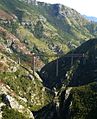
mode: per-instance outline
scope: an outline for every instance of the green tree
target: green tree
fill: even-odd
[[[16,30],[19,26],[18,22],[16,21],[11,21],[11,28],[12,30],[10,31],[16,35]]]
[[[38,21],[34,27],[34,33],[35,37],[40,38],[42,38],[44,29],[43,26],[42,22],[40,21]]]

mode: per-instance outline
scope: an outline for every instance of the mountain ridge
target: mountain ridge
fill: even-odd
[[[91,24],[81,16],[74,10],[67,7],[65,7],[62,5],[57,4],[53,5],[47,4],[42,5],[38,4],[40,5],[30,5],[30,7],[34,8],[37,12],[38,10],[38,14],[43,14],[41,17],[41,15],[39,16],[39,20],[42,20],[44,29],[44,35],[42,39],[44,39],[41,43],[43,42],[43,41],[47,43],[48,50],[49,50],[49,48],[52,53],[57,53],[55,49],[57,46],[61,50],[68,52],[67,50],[78,46],[79,44],[80,46],[80,42],[84,42],[84,38],[85,39],[87,40],[88,38],[95,37],[95,35],[94,33],[90,35],[89,31],[90,32],[91,32],[88,27],[88,24],[85,23],[87,23]],[[22,21],[22,25],[28,25],[26,24],[32,25],[32,26],[25,26],[28,27],[28,30],[32,30],[33,32],[33,29],[29,27],[33,27],[32,23],[35,21],[30,20],[30,17],[29,14],[31,14],[28,7],[26,7],[22,8],[23,4],[20,8],[24,9],[22,10],[15,10],[16,8],[12,9],[14,10],[12,13],[17,18],[16,20],[20,17],[15,15],[18,15],[20,11],[20,13],[25,12],[24,8],[25,10],[26,8],[28,12],[25,13],[25,17],[24,17]],[[54,10],[58,12],[57,14],[58,14],[57,16],[55,15]],[[53,19],[56,19],[56,25],[53,20]],[[20,6],[18,5],[16,1],[17,7],[19,7]],[[49,40],[45,41],[45,37],[47,39]],[[25,18],[27,16],[29,16],[27,19]],[[33,20],[38,18],[35,16],[36,18],[33,19]],[[44,23],[46,23],[48,24],[44,25]],[[83,31],[80,30],[83,28]],[[93,32],[96,30],[95,28]],[[83,39],[82,41],[79,39]],[[64,42],[64,46],[63,44],[62,42]],[[70,40],[68,39],[72,39],[73,40]],[[36,9],[38,8],[39,10]],[[53,30],[54,27],[54,32]],[[83,33],[86,32],[85,34]],[[56,35],[51,35],[54,34]],[[62,49],[61,47],[62,44]],[[33,14],[37,14],[35,13]],[[81,18],[81,22],[80,20]],[[64,21],[65,19],[65,23]],[[82,22],[83,20],[83,24]],[[48,23],[46,22],[50,22]],[[68,42],[66,41],[68,40]],[[53,46],[54,44],[54,48]],[[38,49],[40,49],[39,47]],[[55,52],[53,51],[55,50]],[[13,3],[14,5],[14,2]],[[11,11],[11,8],[10,9]],[[57,11],[58,10],[60,11]],[[75,14],[72,14],[73,13]],[[70,17],[71,16],[73,17]],[[80,31],[82,32],[79,32]],[[58,45],[59,44],[61,45]]]
[[[50,88],[51,88],[53,84],[53,87],[58,85],[62,83],[63,81],[65,84],[65,79],[69,76],[67,76],[71,71],[71,75],[72,79],[70,80],[72,83],[69,82],[71,87],[72,84],[72,86],[75,85],[73,86],[83,85],[81,84],[76,84],[77,78],[75,79],[75,77],[79,77],[80,73],[83,73],[87,72],[83,70],[87,70],[87,68],[83,69],[84,67],[86,67],[90,68],[90,73],[91,71],[90,76],[92,72],[93,73],[92,71],[91,73],[92,69],[95,73],[96,68],[95,70],[96,66],[95,68],[96,62],[96,49],[97,39],[92,39],[88,41],[87,42],[82,44],[82,45],[75,50],[68,53],[64,56],[56,60],[51,62],[42,68],[41,73],[40,71],[42,79],[46,79],[44,80],[44,84]],[[60,63],[58,65],[58,67],[59,74],[57,77],[56,74],[56,62]],[[80,72],[77,74],[76,75],[76,70]],[[75,83],[74,85],[73,82],[74,84],[73,79],[75,80]],[[82,78],[84,82],[85,81],[84,78]],[[86,82],[88,82],[87,79]],[[72,60],[73,57],[73,62]],[[86,75],[87,76],[90,74]],[[50,68],[51,66],[51,70]],[[81,67],[82,69],[80,69]],[[85,76],[84,74],[83,75]],[[82,77],[82,74],[81,76]],[[53,82],[54,81],[56,82]]]
[[[97,22],[97,17],[93,16],[82,15],[86,18],[86,19],[92,22]]]

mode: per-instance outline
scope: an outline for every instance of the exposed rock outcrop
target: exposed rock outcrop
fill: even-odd
[[[0,83],[0,95],[2,98],[3,103],[0,103],[1,106],[0,107],[3,108],[1,107],[7,105],[7,106],[20,112],[24,115],[29,118],[34,119],[34,117],[31,111],[27,108],[20,104],[19,100],[21,99],[22,102],[23,101],[24,103],[24,100],[22,100],[21,97],[17,96],[10,88],[8,85],[4,84],[1,82]],[[1,113],[2,115],[2,112]]]

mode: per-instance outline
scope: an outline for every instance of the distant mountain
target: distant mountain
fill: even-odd
[[[97,22],[97,17],[89,16],[83,15],[86,19],[93,22]]]

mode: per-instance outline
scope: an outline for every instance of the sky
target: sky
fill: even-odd
[[[76,10],[82,14],[83,15],[92,16],[97,17],[97,3],[96,5],[97,1],[97,0],[37,0],[40,1],[50,3],[60,3],[72,8]]]

